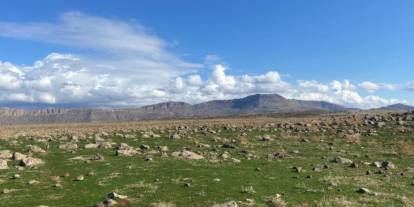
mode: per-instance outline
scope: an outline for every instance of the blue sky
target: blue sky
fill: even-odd
[[[97,107],[116,107],[147,104],[168,100],[180,100],[194,103],[207,100],[240,97],[255,93],[279,93],[287,97],[311,100],[324,100],[354,107],[370,108],[400,102],[414,104],[414,30],[413,1],[357,0],[341,1],[337,0],[243,1],[87,1],[76,0],[66,1],[14,1],[0,0],[0,76],[0,103],[11,105],[19,103],[38,104],[67,104]]]

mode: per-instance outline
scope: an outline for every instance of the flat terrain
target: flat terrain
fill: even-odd
[[[293,206],[414,206],[414,113],[377,113],[369,114],[336,114],[319,116],[279,118],[248,117],[244,118],[152,121],[98,124],[30,125],[0,126],[0,206],[160,206]]]

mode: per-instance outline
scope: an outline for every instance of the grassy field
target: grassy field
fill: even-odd
[[[112,131],[104,133],[93,132],[75,136],[69,132],[55,133],[50,137],[32,136],[22,136],[18,138],[5,138],[0,140],[0,150],[23,153],[41,159],[45,163],[35,167],[19,167],[20,162],[12,159],[8,161],[8,169],[0,170],[0,206],[93,206],[105,200],[108,193],[115,192],[128,198],[119,200],[117,206],[209,206],[234,201],[240,206],[414,206],[414,134],[411,129],[402,132],[391,122],[385,127],[376,129],[377,134],[369,136],[362,134],[342,137],[338,132],[341,127],[333,132],[321,132],[317,130],[287,129],[270,123],[276,120],[270,120],[256,124],[232,126],[231,120],[203,126],[159,126],[131,127],[126,130],[113,127]],[[123,142],[138,154],[130,156],[117,155],[117,147]],[[87,143],[112,143],[112,147],[85,149]],[[387,161],[394,164],[395,168],[385,169],[371,164],[377,161]],[[202,157],[198,159],[191,159],[173,152],[191,152]],[[59,146],[68,143],[76,143],[77,149],[63,149]],[[29,152],[30,145],[38,146],[47,152]],[[334,158],[343,159],[344,163],[335,162]],[[80,175],[84,178],[76,181]],[[367,189],[363,193],[360,188]]]

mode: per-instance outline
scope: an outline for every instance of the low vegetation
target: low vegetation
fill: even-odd
[[[205,206],[224,207],[247,206],[294,207],[317,206],[414,206],[414,113],[383,113],[371,114],[346,113],[304,117],[276,118],[212,119],[131,122],[107,124],[27,125],[5,126],[0,127],[0,206],[152,206],[156,207]]]

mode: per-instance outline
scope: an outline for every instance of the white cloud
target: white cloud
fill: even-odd
[[[358,87],[371,93],[372,93],[378,90],[383,89],[389,90],[393,90],[397,87],[393,84],[384,84],[376,83],[369,81],[365,81],[359,84],[358,83]]]
[[[363,82],[359,84],[358,83],[358,87],[360,87],[362,89],[366,90],[370,92],[373,92],[379,89],[381,87],[377,84],[369,81],[365,81]]]

